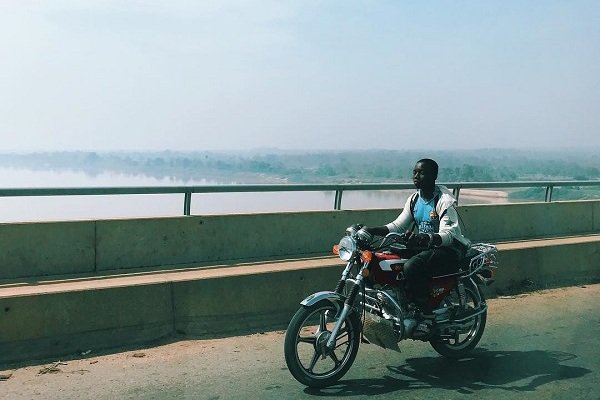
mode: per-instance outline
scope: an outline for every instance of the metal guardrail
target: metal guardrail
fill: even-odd
[[[307,191],[335,191],[334,210],[341,210],[342,196],[345,191],[400,190],[414,189],[414,185],[410,183],[368,183],[366,184],[266,184],[232,185],[180,186],[132,187],[94,187],[72,188],[0,188],[0,197],[24,197],[90,195],[120,195],[143,194],[184,194],[184,202],[183,211],[184,215],[190,215],[191,209],[192,193],[230,193],[253,192],[284,192]],[[527,181],[505,182],[461,182],[439,183],[453,190],[454,195],[458,202],[461,189],[518,188],[545,187],[545,202],[551,202],[554,187],[569,186],[600,186],[600,180],[597,181]]]

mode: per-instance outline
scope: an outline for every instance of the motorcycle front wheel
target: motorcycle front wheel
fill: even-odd
[[[344,321],[336,338],[334,349],[327,348],[326,343],[331,336],[331,332],[336,322],[337,308],[329,301],[324,300],[307,307],[301,307],[295,314],[290,322],[286,332],[284,344],[284,353],[287,366],[292,375],[301,383],[309,387],[320,388],[332,385],[340,379],[350,368],[357,354],[360,342],[360,318],[355,312],[351,312]]]
[[[431,346],[440,354],[449,358],[460,358],[465,356],[477,345],[481,338],[485,328],[487,316],[487,309],[486,311],[474,317],[469,321],[459,327],[454,326],[446,329],[443,336],[435,336],[430,341]],[[484,298],[477,286],[471,283],[465,284],[466,310],[476,310],[483,306]],[[450,307],[459,307],[459,302],[457,289],[453,291],[444,301],[444,305]]]

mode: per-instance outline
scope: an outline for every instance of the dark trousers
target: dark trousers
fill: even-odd
[[[461,256],[459,252],[454,249],[447,247],[440,247],[425,250],[418,253],[410,258],[404,266],[404,273],[407,290],[412,299],[419,307],[423,313],[428,314],[432,312],[429,302],[429,289],[428,284],[432,276],[448,274],[458,271],[458,262]]]

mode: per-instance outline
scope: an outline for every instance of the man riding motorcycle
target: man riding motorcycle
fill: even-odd
[[[434,318],[429,302],[428,281],[431,276],[455,272],[458,268],[458,261],[463,257],[470,246],[470,241],[462,235],[458,222],[458,215],[455,208],[456,199],[446,187],[435,184],[438,173],[438,165],[433,159],[422,159],[416,162],[413,172],[413,183],[418,190],[409,197],[400,215],[393,221],[385,225],[376,227],[362,227],[370,235],[384,236],[391,232],[406,233],[409,246],[419,250],[404,264],[404,274],[408,290],[412,295],[412,299],[421,311],[421,318],[413,336],[419,338],[428,338]]]

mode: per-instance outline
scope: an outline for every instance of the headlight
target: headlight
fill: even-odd
[[[349,261],[356,249],[356,244],[355,240],[348,236],[344,236],[339,243],[339,254],[340,258],[344,261]]]

